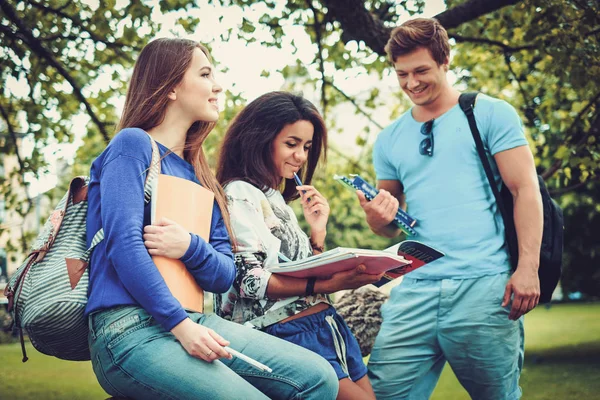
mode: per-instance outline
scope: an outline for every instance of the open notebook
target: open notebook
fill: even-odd
[[[364,264],[366,268],[366,273],[375,274],[385,273],[381,280],[373,284],[378,287],[444,256],[443,253],[423,243],[412,240],[406,240],[384,250],[377,250],[339,247],[314,256],[295,261],[289,261],[264,267],[271,272],[301,278],[314,277],[326,279],[335,273],[355,268],[360,264]]]
[[[396,268],[408,265],[412,263],[403,257],[393,253],[384,251],[376,250],[338,247],[329,251],[300,260],[276,264],[264,267],[271,272],[301,278],[312,277],[327,278],[335,273],[355,268],[360,264],[366,265],[366,272],[372,274],[378,274]]]

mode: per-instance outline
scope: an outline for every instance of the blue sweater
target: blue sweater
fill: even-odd
[[[87,240],[89,245],[94,234],[103,226],[106,238],[93,250],[90,265],[90,282],[86,315],[95,311],[122,305],[137,305],[142,307],[160,323],[166,330],[170,330],[187,317],[186,311],[172,295],[154,264],[143,242],[143,227],[150,224],[150,204],[144,206],[144,184],[151,159],[152,150],[150,139],[142,129],[128,128],[118,133],[99,157],[92,163],[88,193]],[[181,260],[202,288],[211,292],[220,293],[229,289],[235,277],[235,268],[228,233],[216,201],[213,208],[209,243],[191,233],[191,245]],[[168,148],[158,143],[161,155],[161,173],[184,178],[198,183],[193,166],[173,153],[163,157]]]

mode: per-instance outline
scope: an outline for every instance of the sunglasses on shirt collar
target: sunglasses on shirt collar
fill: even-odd
[[[434,156],[433,155],[434,147],[433,127],[434,119],[431,119],[423,124],[420,130],[421,134],[425,135],[426,138],[422,140],[419,146],[419,151],[421,155],[426,155],[430,157]]]

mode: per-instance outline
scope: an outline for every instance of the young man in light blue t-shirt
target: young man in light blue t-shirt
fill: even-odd
[[[542,232],[542,206],[533,157],[526,141],[520,119],[513,107],[504,101],[480,94],[473,111],[498,184],[503,180],[514,196],[514,215],[520,255],[517,269],[512,275],[504,235],[504,225],[479,157],[467,120],[458,103],[460,93],[449,84],[446,77],[450,52],[447,33],[435,19],[418,18],[407,22],[394,30],[386,48],[397,74],[400,86],[415,105],[380,133],[375,144],[373,156],[380,194],[369,203],[359,191],[358,196],[371,229],[379,235],[393,237],[401,232],[391,224],[399,205],[418,220],[418,239],[444,252],[446,256],[411,273],[392,292],[389,300],[382,308],[383,323],[370,357],[369,376],[378,399],[424,399],[431,395],[447,360],[461,383],[473,399],[518,399],[522,396],[518,383],[523,360],[523,315],[537,305],[540,292],[537,272]]]

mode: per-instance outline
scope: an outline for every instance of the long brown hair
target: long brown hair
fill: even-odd
[[[123,114],[117,127],[117,131],[130,127],[136,127],[147,131],[159,125],[165,118],[168,102],[168,95],[182,80],[192,60],[194,51],[197,47],[211,60],[209,53],[206,47],[194,41],[185,39],[161,38],[148,43],[143,49],[137,59],[127,93]],[[215,194],[215,199],[220,209],[227,229],[231,238],[232,232],[225,194],[209,167],[202,146],[203,142],[214,127],[214,122],[197,121],[188,129],[184,149],[184,159],[194,167],[195,173],[200,183]]]
[[[316,108],[312,103],[301,96],[281,91],[276,91],[262,95],[247,105],[234,119],[226,132],[220,152],[216,175],[218,180],[223,186],[235,180],[244,180],[265,192],[271,188],[276,188],[282,185],[282,194],[286,203],[299,197],[294,179],[285,179],[281,183],[281,178],[277,173],[272,154],[274,140],[285,126],[303,120],[310,122],[314,128],[312,144],[307,161],[298,172],[304,184],[310,184],[321,153],[326,159],[327,132],[323,119]]]

